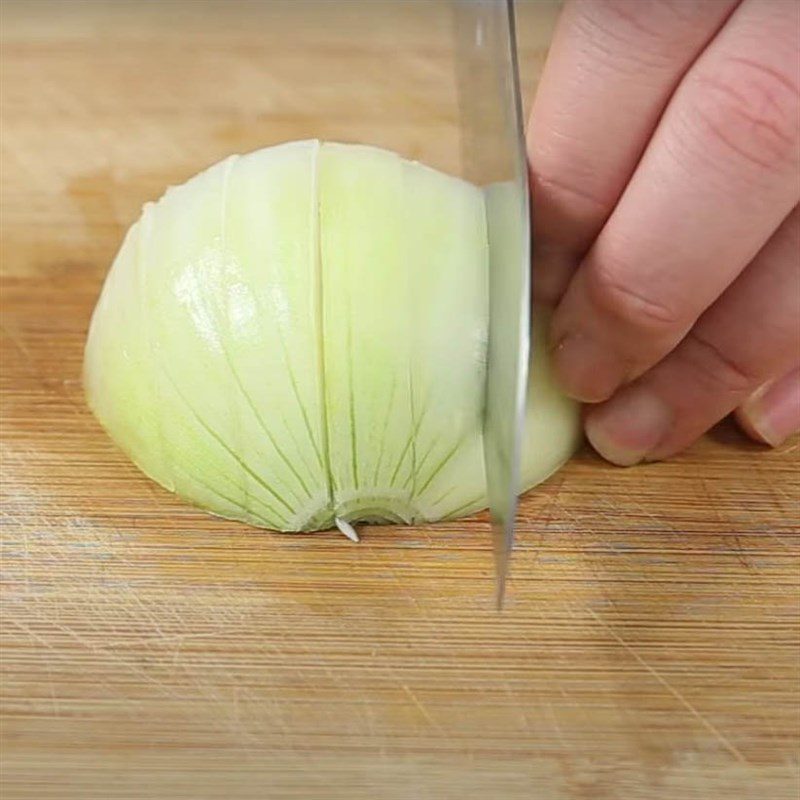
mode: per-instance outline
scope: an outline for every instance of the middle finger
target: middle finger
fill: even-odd
[[[567,391],[579,399],[596,403],[609,397],[618,386],[637,377],[675,347],[697,319],[755,255],[800,197],[800,93],[795,75],[800,71],[800,4],[745,0],[687,75],[676,92],[627,189],[572,282],[553,319],[556,369]]]

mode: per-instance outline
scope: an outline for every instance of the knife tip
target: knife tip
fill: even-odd
[[[505,594],[505,577],[503,574],[502,576],[498,576],[497,581],[495,597],[495,605],[498,612],[503,610]]]

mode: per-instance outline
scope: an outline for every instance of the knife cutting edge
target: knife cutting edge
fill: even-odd
[[[488,349],[483,435],[484,459],[491,516],[498,610],[502,606],[514,537],[530,345],[530,253],[531,245],[528,176],[523,127],[515,35],[513,0],[454,0],[457,74],[462,136],[462,155],[465,177],[483,188],[486,204],[489,262],[489,300]]]

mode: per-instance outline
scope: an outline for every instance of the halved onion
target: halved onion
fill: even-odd
[[[145,473],[173,492],[218,515],[284,531],[326,529],[342,521],[434,521],[468,514],[487,505],[481,438],[487,331],[487,243],[483,194],[475,186],[378,148],[302,141],[228,158],[149,204],[128,233],[109,274],[92,318],[85,358],[85,384],[90,406],[111,436]],[[538,313],[522,475],[525,489],[541,481],[568,458],[579,441],[579,409],[556,389],[547,366],[541,317]]]

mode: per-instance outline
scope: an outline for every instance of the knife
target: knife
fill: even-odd
[[[465,177],[483,188],[486,204],[489,262],[488,291],[489,297],[488,352],[483,430],[483,445],[488,497],[490,505],[498,609],[502,607],[511,552],[513,548],[530,346],[530,252],[531,246],[528,173],[524,138],[514,24],[514,0],[454,0],[455,32],[455,54],[462,139],[462,158]]]

